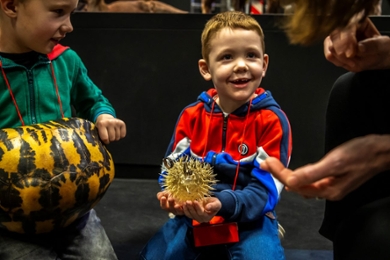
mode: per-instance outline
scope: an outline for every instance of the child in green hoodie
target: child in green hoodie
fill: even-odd
[[[70,16],[77,6],[78,0],[0,0],[0,67],[1,71],[0,80],[1,93],[0,98],[0,129],[40,123],[63,118],[71,117],[75,111],[76,116],[91,121],[96,125],[100,139],[106,144],[124,138],[126,134],[126,124],[121,120],[116,118],[115,110],[99,89],[90,79],[87,75],[87,71],[79,56],[72,50],[59,44],[60,40],[74,30],[70,21]],[[117,259],[111,244],[93,208],[88,213],[77,219],[67,227],[44,234],[19,234],[8,230],[4,225],[0,225],[0,258],[4,260],[13,259]],[[8,216],[1,204],[0,215],[1,223]],[[1,200],[0,204],[7,203]]]

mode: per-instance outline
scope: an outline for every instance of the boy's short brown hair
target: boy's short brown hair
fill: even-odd
[[[201,35],[202,53],[203,58],[208,62],[208,57],[211,48],[210,43],[213,38],[220,30],[224,28],[237,29],[239,28],[247,30],[251,30],[256,31],[259,35],[261,39],[262,49],[264,54],[265,49],[264,36],[262,28],[259,24],[253,17],[242,12],[236,11],[227,11],[215,15],[207,22]]]

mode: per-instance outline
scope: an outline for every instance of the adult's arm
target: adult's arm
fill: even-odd
[[[261,168],[270,172],[286,186],[288,190],[296,192],[305,197],[309,198],[318,197],[325,198],[329,200],[339,200],[377,174],[390,169],[390,135],[368,135],[366,136],[353,139],[333,149],[319,161],[313,164],[309,164],[294,170],[286,168],[275,158],[268,158],[261,164]]]

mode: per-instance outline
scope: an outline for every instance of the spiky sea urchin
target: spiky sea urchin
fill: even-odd
[[[212,195],[213,185],[215,185],[217,181],[215,178],[216,174],[214,174],[211,165],[200,161],[192,157],[185,156],[175,161],[165,157],[163,160],[163,166],[166,170],[168,174],[162,174],[163,178],[163,185],[168,192],[178,201],[184,202],[189,200],[192,201],[198,200],[199,201]]]

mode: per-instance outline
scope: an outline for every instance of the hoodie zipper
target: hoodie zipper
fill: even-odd
[[[27,69],[27,74],[28,86],[30,94],[30,106],[31,120],[32,124],[36,124],[37,123],[35,109],[35,97],[33,81],[33,77],[32,73],[30,69]]]

